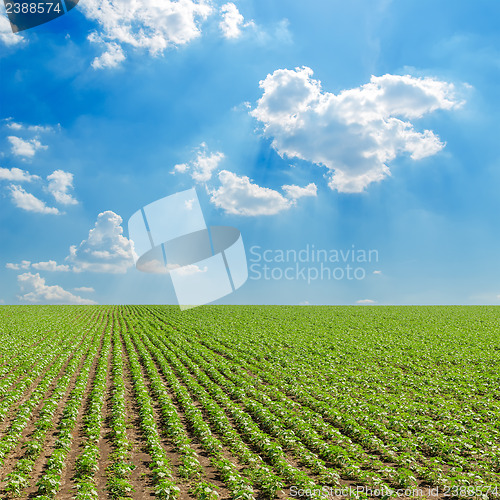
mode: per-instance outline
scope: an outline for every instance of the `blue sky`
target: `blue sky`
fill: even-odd
[[[500,160],[498,152],[500,45],[499,2],[363,1],[222,1],[142,2],[82,0],[74,10],[51,22],[13,36],[3,13],[0,25],[1,112],[0,133],[0,300],[4,303],[177,303],[169,276],[141,273],[133,267],[126,223],[134,211],[160,198],[195,186],[207,224],[236,226],[241,232],[249,260],[265,250],[300,250],[306,248],[333,250],[377,250],[378,261],[358,264],[363,270],[363,279],[273,279],[267,280],[251,271],[247,283],[217,303],[359,304],[500,304],[500,251],[499,212]],[[295,263],[269,262],[276,276]]]

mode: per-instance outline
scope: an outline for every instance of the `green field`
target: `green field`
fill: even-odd
[[[205,499],[390,497],[447,498],[500,498],[500,307],[366,307],[208,306],[181,312],[174,306],[0,306],[0,493],[3,498],[158,498]]]

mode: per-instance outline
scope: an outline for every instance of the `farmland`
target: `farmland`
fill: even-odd
[[[203,500],[343,497],[500,498],[500,307],[365,307],[207,306],[181,312],[174,306],[0,306],[0,494],[2,498],[120,499],[174,498]]]

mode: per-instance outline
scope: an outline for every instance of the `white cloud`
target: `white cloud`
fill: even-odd
[[[174,166],[174,170],[177,172],[182,173],[188,172],[187,171],[189,168],[188,164],[184,164],[186,163],[182,164],[178,164]]]
[[[166,274],[169,270],[165,265],[163,261],[160,261],[156,259],[153,259],[141,264],[141,271],[151,273],[162,274]]]
[[[125,59],[125,55],[121,47],[115,43],[105,43],[106,50],[102,54],[94,59],[91,65],[95,69],[99,69],[116,67]]]
[[[76,204],[79,202],[70,195],[67,190],[73,189],[73,174],[60,170],[55,170],[53,173],[46,177],[49,182],[47,190],[54,196],[54,197],[57,202],[65,205]]]
[[[27,157],[30,158],[34,157],[35,153],[39,150],[47,149],[47,146],[41,144],[39,140],[35,138],[33,139],[25,140],[15,136],[9,136],[8,139],[11,144],[11,150],[14,155]]]
[[[59,215],[60,213],[58,209],[54,207],[49,207],[41,200],[37,198],[33,195],[27,192],[21,187],[17,185],[10,185],[9,188],[12,200],[16,206],[24,210],[38,213]]]
[[[146,0],[139,2],[131,0],[88,0],[81,3],[81,10],[88,19],[96,22],[99,26],[99,36],[95,32],[88,37],[91,41],[105,46],[108,55],[94,60],[93,67],[109,67],[120,61],[125,57],[124,46],[146,50],[153,55],[160,54],[167,48],[186,44],[201,35],[200,23],[208,17],[213,10],[207,0]]]
[[[217,169],[220,163],[224,158],[224,153],[219,152],[213,153],[209,153],[207,150],[207,146],[203,141],[197,149],[196,159],[188,163],[181,163],[174,166],[174,172],[172,173],[178,172],[182,174],[190,172],[191,178],[197,182],[206,182],[211,179],[213,171]]]
[[[317,196],[317,187],[313,182],[304,187],[300,187],[295,185],[283,185],[282,188],[287,194],[287,197],[293,199],[298,199],[302,197],[312,196],[313,197]]]
[[[259,83],[264,92],[251,114],[263,124],[265,136],[271,138],[274,149],[282,156],[304,160],[329,168],[329,186],[342,192],[362,192],[370,183],[382,180],[391,173],[387,164],[398,155],[406,153],[416,160],[435,154],[445,146],[431,130],[416,131],[409,119],[417,119],[438,109],[451,110],[463,104],[457,97],[454,85],[437,79],[395,75],[373,76],[368,84],[335,94],[322,91],[320,82],[312,78],[311,68],[304,67],[293,70],[281,69],[275,71]]]
[[[187,276],[207,272],[208,268],[207,266],[200,268],[197,264],[193,264],[181,266],[175,264],[173,265],[167,265],[167,271],[171,271],[175,270],[179,276]]]
[[[377,275],[381,275],[382,273],[382,271],[380,270],[375,270],[374,269],[373,274]]]
[[[190,172],[191,178],[197,182],[206,182],[211,179],[213,173],[219,166],[220,162],[224,159],[225,155],[221,152],[209,153],[205,143],[202,143],[198,149],[196,157],[194,160],[188,163],[179,164],[174,166],[174,172],[185,173]]]
[[[7,17],[5,11],[5,7],[2,1],[2,6],[0,10],[0,40],[4,45],[9,46],[13,46],[23,43],[24,39],[21,35],[13,33],[10,23]]]
[[[22,292],[28,292],[18,296],[18,299],[35,303],[47,303],[84,304],[89,305],[97,302],[77,296],[57,285],[46,285],[45,279],[40,277],[39,273],[33,274],[28,272],[18,276],[18,281]]]
[[[52,272],[56,271],[61,272],[69,272],[70,270],[70,266],[66,265],[58,265],[55,260],[50,260],[46,262],[43,262],[33,263],[32,266],[34,269],[42,271],[48,271]]]
[[[218,166],[221,161],[224,157],[224,153],[218,152],[209,154],[204,151],[200,151],[192,164],[192,173],[191,175],[193,179],[198,182],[204,182],[208,181],[211,177],[213,172]]]
[[[119,215],[111,211],[106,211],[99,214],[96,222],[94,228],[89,231],[88,239],[84,240],[77,246],[75,245],[70,247],[70,255],[66,258],[73,266],[73,271],[78,272],[83,271],[87,271],[107,273],[124,273],[129,268],[133,266],[133,255],[130,241],[123,236],[122,219]]]
[[[224,170],[219,173],[219,178],[221,185],[218,189],[211,192],[211,202],[225,211],[230,214],[250,216],[261,215],[273,215],[290,208],[293,203],[278,192],[272,189],[259,186],[251,182],[249,178],[245,176],[240,176],[228,171]]]
[[[362,305],[372,305],[376,303],[377,302],[371,299],[360,299],[362,300],[357,300],[356,303]]]
[[[0,180],[3,180],[19,182],[31,182],[35,180],[40,179],[40,177],[36,175],[31,175],[29,172],[16,168],[9,169],[0,167]]]
[[[15,270],[25,269],[29,269],[31,265],[31,262],[26,260],[24,260],[17,264],[13,263],[7,263],[5,267],[8,269]]]
[[[34,133],[38,134],[43,133],[49,133],[54,132],[61,129],[60,124],[55,127],[48,125],[26,125],[22,123],[12,121],[12,117],[10,117],[3,120],[7,122],[6,127],[12,130],[17,132],[23,130]]]
[[[21,130],[23,128],[22,124],[14,122],[10,122],[12,123],[8,123],[7,126],[9,128],[12,130]]]
[[[25,128],[29,131],[37,133],[48,133],[53,132],[55,131],[54,127],[50,126],[34,125],[30,125]],[[58,124],[56,128],[60,130],[60,124]]]
[[[130,241],[123,235],[122,218],[111,210],[99,214],[95,225],[89,232],[88,238],[77,245],[71,245],[69,256],[65,259],[69,264],[58,264],[53,259],[45,262],[32,263],[28,261],[24,261],[20,264],[7,263],[5,268],[17,270],[33,268],[40,271],[74,272],[78,273],[84,271],[107,273],[124,273],[134,265],[132,245]]]
[[[91,287],[87,287],[81,286],[83,287],[78,287],[73,289],[74,291],[87,293],[91,293],[95,292],[95,289]]]
[[[252,20],[246,23],[245,24],[243,15],[239,11],[235,4],[230,2],[223,5],[220,10],[222,15],[222,19],[219,24],[219,26],[224,37],[228,39],[235,39],[242,35],[242,28],[253,26],[255,26]]]
[[[55,260],[50,260],[46,262],[30,263],[32,261],[24,260],[19,263],[7,263],[5,268],[15,270],[26,269],[26,270],[32,267],[37,270],[42,271],[52,271],[67,272],[71,270],[68,265],[58,265]]]

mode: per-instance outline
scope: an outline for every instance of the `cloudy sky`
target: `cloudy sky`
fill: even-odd
[[[82,0],[74,10],[50,23],[13,35],[3,10],[0,19],[1,110],[0,140],[0,303],[177,303],[170,276],[141,273],[134,267],[127,223],[133,212],[164,196],[195,187],[207,224],[233,226],[241,230],[250,269],[248,282],[218,303],[364,304],[500,304],[500,158],[498,152],[500,101],[500,5],[497,1],[363,0],[344,1],[194,0]],[[316,252],[328,256],[322,274]]]

